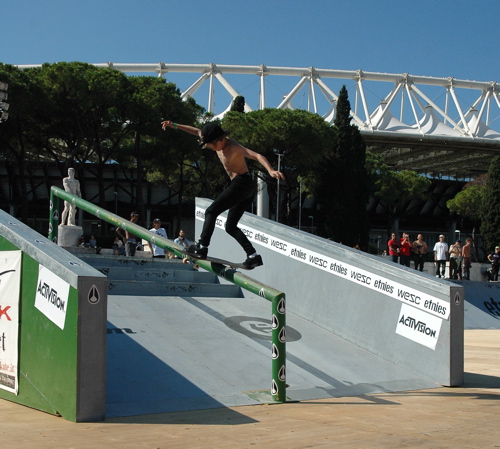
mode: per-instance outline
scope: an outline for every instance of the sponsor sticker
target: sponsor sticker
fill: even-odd
[[[413,307],[403,304],[400,312],[396,329],[396,333],[417,343],[434,350],[438,340],[442,322],[442,320],[425,312],[419,310]]]
[[[18,361],[19,323],[20,287],[21,281],[21,269],[22,251],[2,251],[0,254],[0,388],[18,395]]]
[[[277,238],[270,234],[263,233],[239,223],[239,228],[248,236],[252,235],[251,242],[287,256],[298,261],[374,291],[378,292],[407,304],[445,320],[449,319],[450,309],[450,304],[446,301],[440,299],[403,284],[333,258],[293,244],[281,238]],[[196,208],[196,219],[204,220],[205,210]],[[225,225],[224,217],[219,217],[215,226],[223,229]]]
[[[35,307],[51,321],[60,328],[64,329],[66,314],[68,305],[69,291],[70,285],[46,268],[40,265],[35,298]]]

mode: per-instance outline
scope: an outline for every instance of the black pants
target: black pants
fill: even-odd
[[[442,274],[443,279],[445,276],[446,260],[436,260],[436,275],[441,277]],[[441,268],[441,274],[440,271],[440,266]]]
[[[246,236],[237,226],[238,223],[244,213],[251,205],[255,196],[256,186],[251,176],[248,172],[234,178],[229,185],[214,201],[207,209],[205,213],[205,220],[200,238],[200,244],[208,247],[215,228],[217,217],[224,211],[229,210],[225,227],[226,232],[236,239],[248,255],[252,254],[256,251]]]
[[[415,258],[414,261],[415,265],[415,269],[420,271],[422,272],[423,270],[425,258],[425,255],[423,254],[415,254]]]
[[[492,264],[492,269],[493,281],[498,281],[499,273],[499,264]]]

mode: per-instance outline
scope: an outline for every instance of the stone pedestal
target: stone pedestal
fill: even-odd
[[[79,243],[81,237],[83,233],[83,230],[81,226],[76,226],[58,225],[58,245],[64,247],[77,247]]]

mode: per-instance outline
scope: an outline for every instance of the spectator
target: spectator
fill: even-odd
[[[462,248],[463,266],[463,278],[466,280],[470,280],[471,255],[472,243],[472,239],[467,237],[466,241],[466,245]]]
[[[388,242],[388,250],[389,254],[391,257],[392,262],[397,263],[398,263],[399,252],[399,248],[400,244],[395,233],[393,233],[392,235],[391,233],[391,238]]]
[[[498,281],[499,270],[500,264],[500,246],[496,246],[494,252],[488,255],[488,260],[491,262],[492,266],[492,280],[494,281]]]
[[[461,241],[457,240],[454,244],[450,246],[449,252],[450,256],[449,271],[449,275],[450,279],[458,279],[462,280],[462,252]]]
[[[447,259],[448,251],[448,244],[444,241],[445,237],[444,235],[440,235],[439,240],[434,246],[434,258],[436,265],[436,277],[440,278],[445,276],[446,263]]]
[[[167,233],[165,229],[161,225],[161,219],[157,218],[153,220],[153,227],[150,231],[162,237],[167,238]],[[154,258],[165,258],[165,250],[157,245],[152,241],[150,244],[151,248],[151,253]]]
[[[91,235],[89,241],[89,245],[91,248],[95,248],[97,247],[97,243],[95,238],[94,235]]]
[[[423,270],[425,260],[425,256],[428,250],[428,246],[424,240],[422,234],[418,234],[417,239],[413,242],[412,247],[415,257],[414,261],[415,263],[415,269],[422,272]]]
[[[137,247],[137,243],[136,236],[127,230],[125,232],[122,228],[117,228],[116,231],[125,241],[125,255],[129,257],[135,256],[136,251]],[[130,221],[136,224],[139,218],[139,214],[135,211],[130,213]]]
[[[400,258],[400,264],[407,267],[410,267],[410,263],[411,249],[412,247],[409,239],[409,235],[403,232],[403,236],[400,241],[400,246],[399,250]]]
[[[113,251],[113,255],[123,255],[124,253],[123,243],[121,239],[117,236],[116,236],[112,247]]]
[[[178,244],[184,247],[184,248],[188,248],[191,244],[190,240],[185,237],[185,231],[181,229],[179,232],[178,236],[174,241],[174,243]],[[178,256],[175,256],[175,258],[178,258]]]

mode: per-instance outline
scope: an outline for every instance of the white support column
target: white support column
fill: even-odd
[[[207,111],[210,113],[214,113],[214,102],[215,104],[214,97],[214,75],[212,72],[210,75],[209,89],[208,102],[208,107]]]
[[[209,73],[204,73],[191,86],[181,94],[181,98],[184,102],[187,98],[192,97],[203,83],[207,80],[210,75]]]
[[[283,109],[290,106],[291,103],[294,97],[307,82],[308,78],[304,76],[300,79],[300,80],[292,90],[285,98],[280,104],[277,108],[278,109]]]
[[[260,172],[257,178],[257,215],[264,218],[269,218],[269,196],[267,188],[267,183],[260,177],[264,174]]]
[[[485,108],[489,101],[489,99],[491,92],[487,91],[480,110],[479,112],[477,121],[473,130],[472,131],[472,135],[476,137],[479,127],[479,126],[483,116]]]

